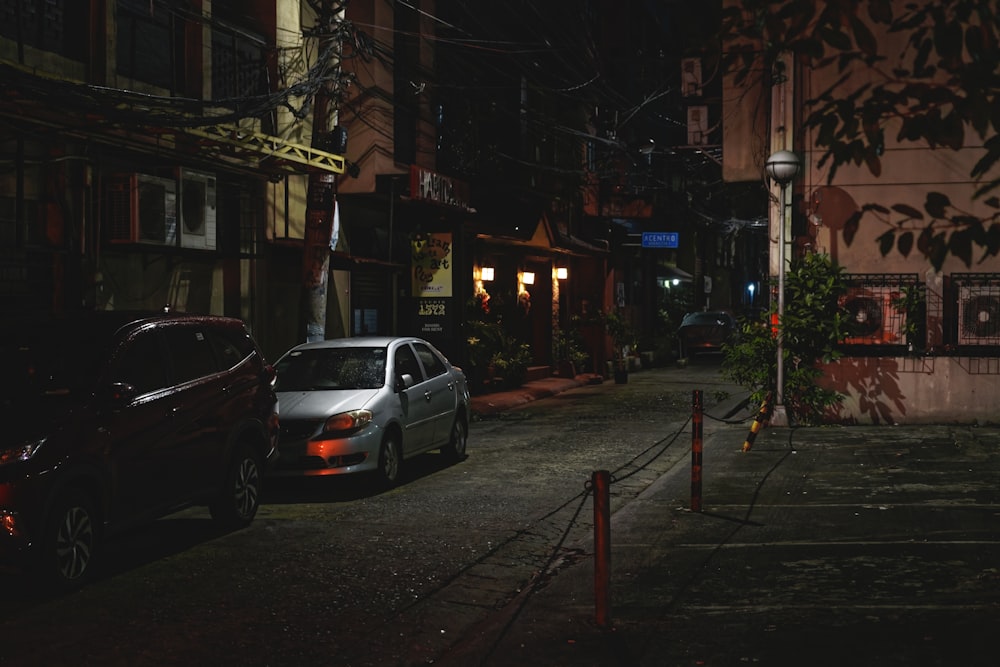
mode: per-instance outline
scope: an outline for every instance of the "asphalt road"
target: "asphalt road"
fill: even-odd
[[[404,484],[388,493],[373,492],[365,479],[272,480],[257,519],[249,529],[229,534],[215,533],[205,511],[195,507],[114,541],[108,569],[95,583],[76,593],[52,599],[40,598],[21,577],[2,576],[0,665],[412,665],[433,663],[501,611],[527,587],[587,557],[579,547],[592,529],[587,484],[595,469],[615,472],[614,510],[626,505],[689,454],[690,441],[680,436],[690,418],[693,389],[703,390],[706,412],[737,390],[719,377],[717,365],[705,360],[685,368],[654,369],[631,374],[629,384],[587,385],[472,425],[466,461],[448,466],[436,453],[411,461]]]

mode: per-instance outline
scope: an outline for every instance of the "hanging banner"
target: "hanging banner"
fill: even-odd
[[[452,233],[437,233],[420,235],[411,241],[412,257],[412,295],[416,297],[452,297]]]

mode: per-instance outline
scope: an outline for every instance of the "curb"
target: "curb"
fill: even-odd
[[[599,384],[603,382],[603,376],[591,374],[577,375],[573,378],[550,377],[542,380],[530,381],[519,387],[505,391],[481,395],[472,397],[470,407],[473,418],[480,418],[492,416],[542,398],[550,397],[571,389],[591,384]]]

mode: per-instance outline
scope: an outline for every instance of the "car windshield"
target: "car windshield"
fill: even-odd
[[[317,348],[292,351],[277,362],[277,391],[312,391],[354,389],[376,389],[384,386],[386,370],[386,349],[382,347],[353,347],[349,348]]]

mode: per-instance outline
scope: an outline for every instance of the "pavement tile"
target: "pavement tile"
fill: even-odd
[[[479,639],[438,664],[523,665],[997,665],[996,628],[1000,628],[1000,428],[952,425],[763,428],[749,452],[742,452],[748,422],[705,421],[702,512],[691,512],[689,468],[678,465],[612,517],[608,623],[598,625],[592,542],[581,546],[589,557],[544,579],[544,586],[529,588],[477,634]],[[576,380],[545,383],[512,396],[494,397],[480,408],[496,412],[572,386]],[[733,415],[749,407],[737,399],[727,408]]]

